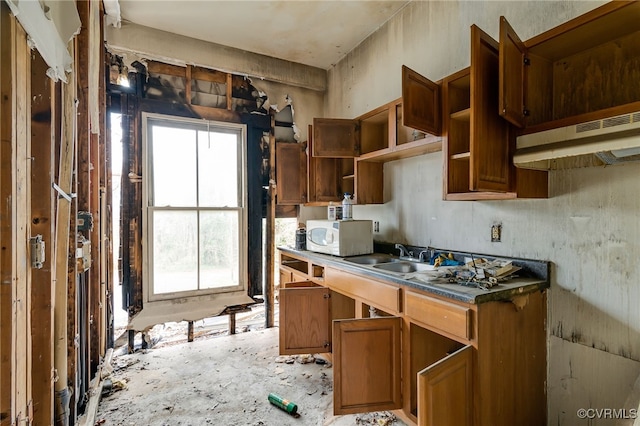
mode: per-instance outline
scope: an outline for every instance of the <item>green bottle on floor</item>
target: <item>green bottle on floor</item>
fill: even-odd
[[[285,399],[273,393],[269,393],[268,398],[269,402],[283,410],[292,415],[296,414],[298,408],[296,404]]]

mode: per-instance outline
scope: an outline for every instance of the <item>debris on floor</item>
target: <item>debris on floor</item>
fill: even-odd
[[[357,425],[367,425],[386,426],[390,426],[396,424],[397,418],[393,413],[384,411],[386,412],[380,412],[368,413],[356,416],[355,420]]]
[[[186,331],[171,324],[173,335],[163,335],[159,345],[129,354],[120,350],[114,350],[113,369],[103,383],[110,383],[108,392],[104,392],[98,408],[96,424],[108,426],[222,425],[281,426],[348,426],[360,425],[399,426],[405,425],[390,413],[380,413],[340,416],[333,416],[333,371],[331,363],[315,353],[298,356],[278,356],[278,327],[266,329],[249,326],[247,332],[230,335],[211,329],[201,334],[192,342],[186,342]],[[280,395],[296,405],[296,417],[271,404],[267,396],[271,393]]]

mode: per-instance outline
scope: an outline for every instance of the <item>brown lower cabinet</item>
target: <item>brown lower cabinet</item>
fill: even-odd
[[[546,378],[546,292],[537,292],[519,296],[516,300],[494,301],[476,305],[445,299],[426,292],[307,261],[300,264],[291,261],[293,255],[281,253],[281,260],[289,260],[288,266],[281,266],[281,276],[293,278],[291,266],[301,266],[312,273],[303,281],[280,283],[280,354],[331,353],[334,371],[334,413],[340,415],[392,409],[408,423],[422,426],[475,425],[498,426],[526,425],[537,426],[546,424],[545,382]]]

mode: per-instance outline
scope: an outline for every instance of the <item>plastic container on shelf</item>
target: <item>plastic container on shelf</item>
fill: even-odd
[[[353,219],[352,210],[352,206],[353,204],[350,193],[344,193],[344,198],[342,201],[342,220],[351,220]]]
[[[327,219],[333,221],[342,219],[342,206],[340,205],[336,205],[335,206],[333,202],[330,202],[328,208],[328,214]]]

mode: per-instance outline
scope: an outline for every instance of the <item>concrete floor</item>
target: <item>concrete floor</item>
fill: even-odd
[[[238,324],[239,333],[234,335],[221,334],[220,329],[198,334],[197,326],[195,341],[186,343],[186,334],[173,333],[173,338],[164,338],[153,349],[139,350],[130,355],[116,350],[112,365],[115,369],[108,379],[98,410],[95,424],[108,425],[225,425],[259,425],[272,426],[309,425],[340,426],[370,424],[381,425],[405,425],[389,412],[334,417],[332,413],[332,366],[315,363],[284,363],[278,356],[278,328],[260,329],[255,325],[242,325],[241,319]],[[298,404],[299,417],[294,417],[270,404],[267,398],[271,391]]]

